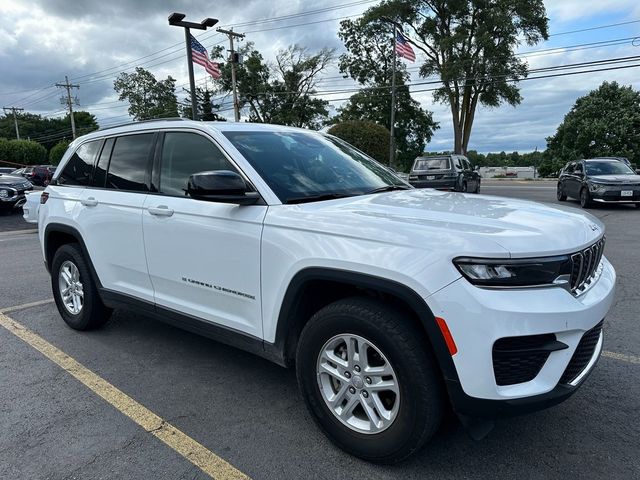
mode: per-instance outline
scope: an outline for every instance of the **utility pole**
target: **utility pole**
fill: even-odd
[[[65,83],[56,83],[55,86],[66,89],[66,97],[63,96],[61,99],[61,104],[66,104],[69,110],[70,120],[71,120],[72,134],[73,139],[77,138],[76,137],[76,130],[74,117],[73,110],[73,103],[79,105],[77,97],[72,98],[71,93],[71,89],[74,88],[79,89],[79,85],[75,84],[70,84],[67,76],[65,76]]]
[[[218,28],[217,32],[227,35],[229,37],[230,45],[230,53],[229,60],[231,64],[232,82],[234,113],[236,123],[240,120],[240,116],[238,99],[236,81],[236,64],[239,63],[240,57],[234,50],[234,38],[236,37],[242,39],[246,35],[233,32],[233,29],[229,30],[226,30]]]
[[[172,13],[168,18],[169,25],[183,27],[185,34],[185,40],[187,57],[190,88],[190,92],[192,108],[192,119],[196,121],[198,117],[197,110],[197,102],[193,66],[193,59],[192,54],[190,29],[192,28],[200,30],[204,30],[218,23],[218,19],[208,18],[199,23],[184,21],[186,15],[181,13]]]
[[[11,107],[3,107],[3,110],[6,116],[7,110],[12,112],[13,114],[16,136],[17,140],[20,140],[19,130],[18,125],[16,111],[21,111],[25,110],[23,108]]]

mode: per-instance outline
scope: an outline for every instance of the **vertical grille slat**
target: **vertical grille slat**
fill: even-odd
[[[572,293],[577,296],[581,294],[594,280],[598,273],[604,250],[605,239],[604,237],[597,242],[581,251],[577,252],[571,256],[572,265],[571,278],[570,284]]]

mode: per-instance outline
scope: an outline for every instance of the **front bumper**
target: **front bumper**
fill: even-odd
[[[614,203],[627,204],[640,203],[640,190],[636,187],[630,187],[627,189],[621,187],[614,189],[601,191],[591,192],[591,199],[596,202],[601,203]],[[634,192],[632,196],[622,196],[620,192],[625,190]]]
[[[459,351],[451,357],[458,378],[445,378],[454,409],[461,414],[485,418],[523,413],[540,409],[560,402],[572,394],[595,366],[602,346],[602,333],[599,333],[598,342],[585,365],[577,375],[567,379],[565,374],[585,334],[595,328],[606,315],[613,301],[615,282],[615,271],[604,256],[601,276],[591,288],[578,298],[561,288],[506,290],[489,290],[478,288],[461,278],[427,299],[434,315],[444,318]],[[494,367],[493,347],[497,341],[506,337],[522,337],[553,334],[565,347],[550,352],[539,370],[532,379],[519,383],[503,385],[498,384]]]

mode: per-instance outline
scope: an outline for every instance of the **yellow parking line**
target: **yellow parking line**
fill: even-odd
[[[611,358],[618,360],[634,364],[640,364],[640,357],[608,351],[602,351],[601,356]]]
[[[0,325],[38,351],[71,375],[118,410],[213,478],[222,480],[233,479],[249,479],[246,475],[190,437],[154,413],[50,343],[38,335],[4,314],[0,312]]]

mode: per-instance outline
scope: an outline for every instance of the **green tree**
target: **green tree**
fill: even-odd
[[[156,118],[178,117],[178,104],[175,92],[175,80],[170,75],[164,80],[158,81],[152,73],[137,66],[134,73],[121,73],[114,82],[114,89],[119,95],[119,100],[127,100],[130,105],[127,113],[136,120],[142,120]]]
[[[548,151],[551,157],[563,162],[583,158],[602,156],[625,156],[633,163],[640,164],[640,93],[629,86],[621,86],[616,82],[604,82],[599,88],[578,99],[559,125],[555,134],[547,139]]]
[[[9,164],[34,165],[46,163],[47,153],[45,148],[37,142],[26,140],[10,140],[2,138],[0,141],[0,160]]]
[[[65,140],[62,140],[52,147],[49,153],[49,163],[52,165],[58,165],[69,145],[69,142]]]
[[[72,136],[70,119],[68,114],[62,117],[53,117],[51,118],[29,113],[18,114],[18,123],[20,134],[22,139],[31,139],[41,144],[49,151],[58,141],[65,138],[70,140]],[[83,111],[73,112],[78,135],[82,135],[98,129],[98,125],[95,117],[90,113]],[[15,130],[13,116],[0,117],[0,137],[11,138],[15,139]]]
[[[236,65],[237,77],[238,101],[240,108],[248,110],[249,121],[264,123],[271,123],[318,129],[328,114],[328,102],[314,97],[319,74],[324,71],[334,58],[334,50],[325,48],[314,54],[310,53],[308,49],[295,44],[277,53],[275,64],[271,65],[265,62],[263,56],[254,47],[252,43],[248,43],[240,51],[244,58],[243,63]],[[227,63],[221,67],[221,78],[217,81],[221,91],[231,94],[231,65]],[[218,48],[212,51],[212,59],[222,58],[224,49]]]
[[[198,117],[201,121],[226,121],[226,118],[216,113],[220,108],[221,105],[213,102],[213,98],[214,92],[206,88],[196,87],[196,101]],[[192,114],[191,95],[189,90],[184,89],[187,95],[180,106],[181,108],[182,116],[186,118],[192,118]]]
[[[515,81],[526,76],[528,71],[526,62],[517,57],[515,50],[523,42],[531,46],[548,37],[548,22],[543,0],[420,0],[386,0],[364,13],[363,22],[393,21],[406,32],[411,42],[425,56],[419,72],[422,77],[438,76],[443,85],[434,92],[434,99],[449,104],[452,113],[454,136],[454,152],[463,154],[467,150],[478,103],[494,108],[504,102],[515,106],[521,102],[521,95]]]
[[[344,140],[368,155],[382,163],[387,163],[388,159],[390,135],[389,130],[382,126],[371,121],[358,120],[339,123],[334,125],[328,130],[328,133]]]
[[[361,19],[356,21],[346,20],[341,22],[339,35],[348,51],[339,58],[339,68],[342,73],[350,76],[364,87],[359,92],[351,96],[348,102],[340,108],[338,116],[331,121],[371,120],[390,129],[391,99],[391,89],[393,66],[393,45],[391,41],[391,28],[385,21]],[[412,98],[407,83],[409,75],[403,62],[396,58],[396,110],[395,121],[396,165],[403,169],[407,169],[416,157],[421,154],[439,125],[433,120],[431,112],[422,109],[417,101]]]

